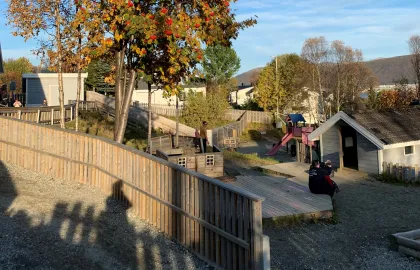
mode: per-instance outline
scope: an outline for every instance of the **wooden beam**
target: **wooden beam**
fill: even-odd
[[[51,109],[51,125],[54,125],[54,109]]]
[[[384,172],[383,169],[383,150],[378,150],[378,173],[381,174]]]

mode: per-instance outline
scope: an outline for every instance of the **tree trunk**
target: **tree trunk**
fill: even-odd
[[[337,75],[337,91],[336,102],[336,106],[337,114],[340,110],[340,93],[341,83],[340,72],[340,68],[338,68]]]
[[[78,41],[77,56],[78,54],[77,71],[78,75],[77,76],[77,92],[75,110],[75,128],[77,132],[79,129],[79,107],[81,90],[82,86],[81,67],[81,60],[82,62],[81,55],[81,48],[82,44],[81,37],[81,28],[79,24],[78,29],[78,34],[79,36]],[[77,12],[78,7],[75,11]]]
[[[152,102],[152,85],[149,81],[148,83],[148,148],[147,146],[148,153],[152,154],[152,115],[151,100]]]
[[[176,136],[175,147],[178,148],[179,146],[179,99],[177,94],[176,97]]]
[[[60,126],[61,128],[65,128],[65,118],[64,97],[63,81],[62,62],[62,53],[61,32],[60,26],[61,24],[61,18],[59,10],[60,1],[56,1],[55,10],[56,38],[57,47],[58,75],[59,96],[60,112]]]
[[[323,120],[325,120],[324,107],[323,93],[322,89],[321,80],[320,69],[318,65],[316,65],[316,67],[318,78],[319,93],[320,97],[319,102],[320,100],[320,113],[322,114]]]
[[[116,82],[115,89],[115,112],[114,133],[114,140],[117,141],[118,135],[118,131],[121,125],[120,124],[120,120],[121,104],[123,97],[122,93],[123,91],[122,86],[123,88],[122,79],[122,73],[124,62],[124,51],[122,48],[121,50],[116,52],[115,54],[116,60],[116,75],[115,84]]]
[[[129,112],[130,107],[132,99],[132,94],[133,94],[136,76],[137,75],[135,71],[134,70],[130,70],[129,81],[127,86],[124,82],[124,88],[126,88],[122,97],[121,95],[122,101],[122,103],[120,103],[120,113],[118,117],[119,121],[119,123],[117,133],[115,140],[115,141],[119,143],[123,143],[123,141],[126,129]]]

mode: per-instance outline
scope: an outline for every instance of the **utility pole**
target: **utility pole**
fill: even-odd
[[[278,57],[276,56],[272,56],[272,58],[275,58],[275,86],[277,99],[276,114],[276,121],[280,120],[279,119],[279,103],[278,86]]]

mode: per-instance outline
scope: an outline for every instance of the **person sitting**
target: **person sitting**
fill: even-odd
[[[22,103],[18,100],[15,100],[14,104],[13,102],[13,107],[22,107]]]
[[[46,99],[44,99],[43,102],[42,106],[48,106],[48,103]]]
[[[330,160],[327,160],[325,163],[321,162],[320,167],[324,169],[325,171],[326,169],[327,175],[332,176],[334,176],[334,172],[332,166],[332,164]]]
[[[309,188],[312,193],[317,194],[326,194],[331,196],[331,199],[335,193],[340,191],[336,183],[329,176],[330,172],[326,170],[319,165],[321,165],[319,161],[315,160],[314,160],[311,165],[309,173]]]

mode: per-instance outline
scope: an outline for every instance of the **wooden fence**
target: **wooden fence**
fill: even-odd
[[[408,183],[413,182],[420,182],[420,176],[419,165],[407,165],[396,163],[396,164],[384,162],[383,165],[383,173],[394,177],[397,179]]]
[[[242,114],[236,122],[228,124],[228,125],[221,127],[208,131],[209,139],[212,143],[220,148],[224,148],[225,147],[224,143],[226,139],[233,138],[238,138],[241,134],[245,132],[249,124],[254,123],[269,124],[273,123],[273,118],[271,114],[263,112],[253,111],[242,111]]]
[[[60,123],[61,119],[60,118],[60,106],[51,106],[49,107],[26,107],[14,108],[12,107],[0,108],[0,116],[6,116],[4,117],[14,118],[31,122],[46,124],[54,125]],[[73,120],[74,116],[74,105],[65,105],[65,120]]]
[[[152,104],[151,108],[153,113],[155,113],[159,115],[174,117],[176,117],[176,106],[172,105],[156,104]],[[146,103],[133,102],[133,106],[136,107],[140,108],[144,110],[148,110],[148,104]],[[184,106],[183,105],[179,105],[179,115],[182,116]]]
[[[243,110],[227,109],[225,116],[226,120],[231,120],[236,121],[246,112],[248,112],[248,116],[252,122],[269,124],[273,123],[273,117],[272,113],[259,111],[249,111]],[[174,117],[176,116],[176,107],[172,105],[152,104],[151,108],[153,113],[160,115]],[[144,110],[148,110],[148,103],[142,103],[134,102],[132,106],[140,108]],[[182,116],[184,106],[179,104],[179,115]]]
[[[93,101],[97,102],[98,108],[104,112],[111,114],[115,113],[115,101],[113,98],[105,96],[95,92],[89,91],[86,94],[86,99],[89,101]],[[175,134],[176,128],[176,122],[172,120],[159,115],[152,112],[152,128],[156,130],[160,130],[167,133]],[[148,119],[148,112],[140,107],[135,107],[131,106],[129,111],[128,122],[137,125],[142,125],[147,129]],[[179,123],[179,134],[185,136],[194,136],[195,130],[194,128]]]
[[[131,148],[103,138],[23,121],[0,116],[0,159],[7,163],[13,164],[54,177],[80,182],[100,189],[106,194],[133,208],[138,217],[150,223],[167,235],[187,247],[201,258],[221,268],[232,269],[261,269],[263,265],[263,246],[261,198],[244,190],[200,174]]]

